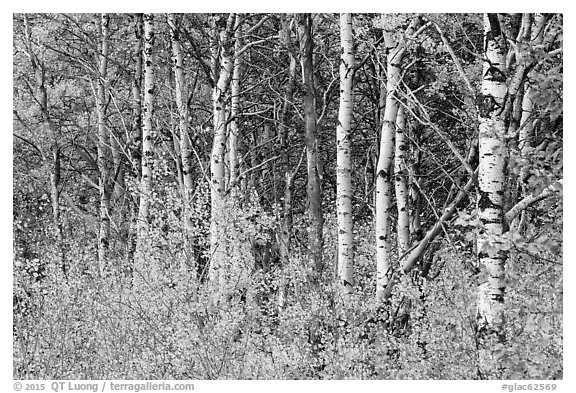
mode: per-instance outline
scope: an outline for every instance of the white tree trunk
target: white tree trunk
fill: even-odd
[[[391,236],[389,221],[392,197],[393,166],[395,127],[399,104],[398,99],[398,92],[402,74],[401,65],[406,49],[406,43],[402,40],[397,42],[393,37],[392,32],[384,31],[384,38],[387,56],[387,68],[386,97],[379,153],[376,173],[375,218],[376,250],[377,269],[376,282],[376,298],[378,303],[383,302],[385,295],[385,289],[389,282],[392,273]],[[421,24],[420,17],[415,17],[404,34],[409,38],[417,34],[416,28]]]
[[[532,118],[534,107],[534,92],[530,79],[537,70],[533,69],[528,73],[527,80],[524,84],[524,94],[522,98],[521,111],[521,117],[519,123],[518,146],[522,160],[529,160],[532,134],[534,126],[534,119]],[[523,35],[528,36],[533,45],[539,45],[543,42],[546,22],[547,18],[542,14],[535,14],[532,24],[526,21],[524,28],[531,31],[525,31]],[[520,197],[526,197],[529,193],[525,182],[529,173],[529,165],[524,164],[521,168],[518,181],[519,183]],[[524,229],[526,222],[526,211],[522,210],[519,221],[513,225],[520,231]],[[526,19],[531,20],[532,16],[529,13]],[[533,68],[539,68],[539,64],[537,66]]]
[[[524,160],[529,160],[530,149],[531,145],[531,138],[534,125],[532,117],[534,104],[533,89],[530,85],[530,82],[526,82],[522,102],[522,113],[520,121],[520,130],[518,134],[518,145],[520,153],[520,157]],[[525,182],[528,177],[529,171],[529,165],[525,164],[521,167],[518,180],[521,197],[525,197],[529,193]],[[522,233],[526,223],[526,211],[523,210],[520,215],[520,219],[512,225]]]
[[[133,99],[130,152],[130,159],[133,170],[136,174],[137,180],[141,180],[141,159],[137,159],[141,154],[142,130],[142,97],[141,93],[142,75],[142,50],[144,30],[143,25],[143,13],[134,14],[134,32],[135,44],[134,48],[135,54],[134,74],[132,82],[132,97]],[[129,234],[127,258],[128,265],[126,269],[127,276],[131,276],[131,270],[134,265],[134,254],[135,256],[138,240],[138,227],[139,201],[135,200],[131,205]]]
[[[101,46],[98,58],[98,73],[97,96],[96,104],[97,106],[97,114],[98,134],[97,159],[99,174],[100,218],[100,223],[98,249],[99,273],[103,274],[107,266],[107,254],[109,246],[110,230],[110,192],[108,184],[109,178],[108,168],[110,151],[108,130],[105,123],[106,115],[107,71],[107,67],[109,51],[109,45],[108,41],[109,35],[109,14],[101,14]]]
[[[410,245],[408,191],[407,180],[408,176],[407,171],[407,159],[408,145],[406,135],[406,121],[403,106],[398,109],[396,124],[396,130],[394,172],[395,190],[397,205],[397,237],[398,255],[400,256],[406,252]]]
[[[518,145],[520,152],[522,158],[526,158],[528,153],[528,149],[530,146],[531,135],[533,127],[533,122],[531,118],[533,111],[534,103],[533,90],[528,82],[526,83],[523,97],[522,106],[522,114],[520,122],[520,127]]]
[[[242,72],[242,54],[240,53],[243,33],[240,23],[241,19],[241,15],[236,15],[235,30],[235,54],[233,66],[233,72],[231,84],[231,100],[230,113],[231,119],[230,126],[229,149],[229,164],[230,178],[229,183],[231,188],[231,192],[234,196],[237,185],[239,168],[238,147],[238,139],[240,130],[238,118],[240,110],[240,84]]]
[[[184,66],[180,42],[179,28],[176,22],[174,14],[170,13],[168,16],[168,22],[171,33],[173,59],[172,63],[175,77],[175,83],[176,101],[179,115],[180,143],[180,156],[182,164],[183,190],[183,219],[185,231],[190,232],[193,228],[190,213],[191,196],[194,184],[191,169],[192,154],[191,143],[188,131],[188,125],[187,84],[184,77]]]
[[[135,53],[134,66],[134,75],[132,81],[132,95],[133,101],[131,133],[131,156],[132,166],[139,180],[141,173],[141,160],[135,159],[141,155],[142,129],[142,81],[143,59],[143,42],[144,30],[143,13],[134,14],[134,36],[135,40],[134,49]]]
[[[392,179],[392,165],[394,154],[394,147],[395,125],[398,108],[397,100],[395,96],[401,76],[399,65],[401,56],[395,64],[394,60],[396,51],[392,50],[388,55],[387,66],[386,100],[377,167],[375,207],[376,213],[375,222],[377,271],[376,284],[376,297],[378,301],[383,301],[382,297],[391,275],[391,252],[390,225],[389,221],[392,197],[391,183]],[[393,48],[395,44],[387,41],[387,47]]]
[[[485,51],[482,86],[482,103],[479,109],[479,164],[478,187],[478,212],[482,227],[477,240],[478,261],[481,272],[477,298],[477,313],[479,352],[479,370],[482,375],[488,377],[497,375],[498,366],[495,362],[493,350],[495,343],[504,341],[504,314],[505,266],[507,254],[500,246],[504,228],[504,213],[503,209],[506,178],[507,147],[505,143],[506,130],[502,110],[507,92],[505,69],[505,51],[506,43],[496,14],[484,14],[484,23]]]
[[[419,186],[422,184],[422,179],[419,175],[420,167],[420,157],[421,153],[416,146],[411,152],[409,160],[410,164],[409,178],[408,182],[409,186],[409,222],[409,233],[411,237],[410,241],[412,242],[420,240],[423,236],[420,217],[421,203],[422,196],[421,198]],[[420,126],[416,126],[412,128],[411,136],[416,141],[416,145],[419,145],[420,134],[422,127]]]
[[[390,252],[391,248],[390,229],[389,219],[391,206],[391,165],[393,160],[394,144],[394,126],[396,106],[391,100],[387,100],[384,123],[383,123],[379,155],[377,166],[376,191],[375,203],[376,211],[375,223],[376,227],[376,248],[377,269],[376,296],[378,300],[382,300],[382,296],[387,285],[391,274],[391,256]]]
[[[143,229],[147,227],[150,219],[149,209],[152,196],[152,184],[153,162],[154,151],[153,140],[153,127],[152,122],[154,89],[155,89],[153,44],[154,45],[154,18],[153,14],[144,14],[144,50],[143,54],[144,68],[144,94],[143,117],[142,142],[141,181],[139,216],[139,228]],[[139,229],[139,242],[142,238],[141,234]]]
[[[340,73],[340,101],[338,123],[336,131],[337,147],[337,206],[338,228],[338,272],[343,291],[347,293],[352,293],[354,288],[353,243],[352,196],[351,171],[351,121],[353,109],[354,44],[352,30],[352,14],[348,13],[340,15],[341,52]]]
[[[225,188],[225,158],[226,136],[226,98],[225,94],[228,88],[232,71],[233,62],[228,43],[230,22],[234,18],[233,14],[229,17],[228,28],[221,28],[218,36],[219,42],[214,42],[213,45],[220,45],[220,58],[214,58],[220,65],[220,71],[218,79],[213,89],[212,97],[213,105],[213,119],[214,135],[211,159],[211,227],[210,234],[211,262],[209,270],[209,281],[218,287],[218,292],[225,287],[226,282],[224,269],[225,249],[223,242],[223,231],[225,202],[224,198]],[[217,29],[217,21],[214,21],[214,28]]]

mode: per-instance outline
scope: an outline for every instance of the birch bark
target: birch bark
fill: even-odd
[[[144,30],[142,13],[134,14],[134,39],[135,37],[134,50],[135,55],[134,64],[134,74],[132,80],[132,117],[131,130],[130,159],[131,165],[139,183],[141,177],[142,127],[142,97],[141,93],[142,77],[142,50]],[[126,271],[127,277],[132,274],[131,270],[134,265],[134,256],[136,252],[138,237],[138,227],[139,205],[137,194],[131,204],[129,233],[127,258],[128,265]]]
[[[147,227],[150,219],[150,214],[149,210],[152,197],[152,177],[153,171],[154,149],[153,139],[154,133],[152,121],[154,105],[155,84],[154,69],[154,42],[155,38],[154,29],[154,18],[153,14],[144,14],[144,50],[143,54],[144,68],[144,92],[143,115],[142,141],[141,182],[140,187],[139,228],[143,229]],[[143,233],[139,232],[139,240],[142,240]]]
[[[354,288],[353,241],[352,198],[351,167],[351,121],[353,110],[354,44],[352,30],[352,14],[348,13],[340,16],[341,53],[340,70],[340,102],[338,116],[338,125],[336,130],[337,148],[337,207],[338,229],[338,274],[344,293],[352,293]]]
[[[188,110],[187,99],[188,95],[187,86],[184,76],[184,66],[180,40],[180,34],[175,15],[171,13],[168,16],[168,24],[170,28],[172,45],[172,52],[173,56],[172,61],[173,69],[175,77],[175,83],[176,103],[178,108],[179,122],[180,157],[182,165],[183,189],[183,216],[184,228],[188,235],[193,229],[190,212],[191,198],[194,184],[192,176],[192,170],[191,166],[192,158],[192,152],[188,126]]]
[[[401,78],[401,70],[400,66],[403,53],[398,45],[389,34],[385,32],[386,36],[385,42],[388,54],[387,59],[387,70],[386,97],[380,142],[379,153],[376,171],[375,221],[377,270],[376,297],[378,301],[383,301],[382,297],[391,275],[391,251],[390,226],[389,221],[392,195],[391,188],[392,177],[391,166],[393,162],[394,149],[395,124],[398,108],[397,99],[395,95]]]
[[[98,69],[97,98],[96,102],[97,110],[98,143],[97,150],[97,161],[99,172],[99,191],[100,203],[99,207],[100,217],[100,224],[98,244],[98,250],[99,272],[102,275],[107,267],[107,255],[109,246],[110,234],[110,204],[109,175],[108,167],[110,158],[109,139],[108,130],[105,123],[106,115],[107,69],[109,50],[109,14],[101,14],[100,26],[101,30],[101,44],[100,51],[97,57]]]
[[[534,88],[532,87],[530,79],[533,77],[536,70],[532,69],[527,75],[527,79],[524,83],[524,91],[521,106],[521,114],[519,123],[518,142],[518,146],[521,158],[528,161],[534,125],[533,113],[534,107]],[[528,14],[524,17],[525,21],[523,24],[524,34],[524,38],[533,44],[538,45],[542,44],[547,18],[542,14],[536,14],[534,15]],[[529,165],[523,165],[520,171],[518,182],[519,182],[520,197],[526,197],[529,193],[528,187],[525,183],[529,172]],[[517,229],[522,232],[526,223],[526,211],[522,211],[519,219],[517,223]]]
[[[504,312],[505,268],[507,253],[501,248],[501,237],[504,232],[504,214],[503,207],[504,201],[507,158],[508,154],[505,139],[506,129],[502,111],[507,94],[506,73],[506,41],[501,29],[497,14],[484,14],[484,48],[485,48],[481,94],[482,102],[479,112],[479,164],[478,187],[478,212],[481,223],[481,232],[477,239],[477,253],[479,266],[482,271],[477,296],[477,334],[479,349],[479,371],[483,377],[497,376],[498,365],[494,355],[495,344],[504,341]]]
[[[408,250],[410,242],[409,221],[408,189],[407,182],[407,159],[408,145],[406,135],[406,121],[403,107],[401,106],[398,111],[396,122],[395,147],[394,174],[395,190],[397,209],[397,241],[398,255],[401,256]]]
[[[210,239],[211,261],[209,272],[209,279],[212,284],[218,286],[217,293],[225,287],[226,283],[224,268],[225,254],[223,227],[225,203],[224,197],[225,189],[225,158],[226,136],[226,94],[228,90],[233,67],[233,61],[231,53],[230,34],[235,18],[234,14],[230,14],[227,21],[220,16],[213,18],[213,27],[217,33],[213,35],[219,39],[211,44],[217,46],[212,48],[213,53],[221,53],[212,59],[220,65],[219,75],[212,93],[214,135],[211,158],[211,220]]]
[[[385,290],[392,274],[391,235],[389,219],[392,202],[392,194],[393,168],[395,128],[399,105],[398,100],[398,92],[402,74],[402,68],[401,64],[406,50],[406,44],[403,40],[397,41],[393,38],[391,32],[384,31],[384,38],[387,56],[387,64],[386,98],[376,175],[375,220],[377,274],[376,281],[376,298],[378,303],[385,301]],[[405,33],[406,37],[414,37],[421,22],[418,16],[411,23]]]
[[[230,125],[229,150],[229,156],[230,178],[229,182],[232,194],[235,195],[239,168],[238,147],[238,141],[240,130],[238,117],[240,113],[240,92],[242,69],[242,55],[240,52],[242,48],[242,37],[243,33],[241,23],[241,15],[236,15],[234,44],[235,52],[231,84],[231,97],[230,114],[231,118]]]

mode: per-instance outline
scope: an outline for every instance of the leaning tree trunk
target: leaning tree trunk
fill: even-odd
[[[499,367],[495,352],[498,343],[504,343],[504,303],[506,251],[501,247],[502,237],[505,230],[503,206],[504,202],[507,155],[505,124],[502,112],[507,93],[505,68],[506,41],[496,14],[484,14],[484,46],[485,50],[481,98],[479,109],[479,164],[478,187],[478,212],[481,223],[481,230],[477,240],[478,261],[482,274],[478,288],[477,301],[477,338],[479,353],[479,371],[482,377],[499,377]]]
[[[97,99],[97,116],[98,132],[97,161],[99,172],[99,185],[100,207],[100,224],[98,244],[98,253],[99,271],[102,275],[107,267],[107,256],[110,238],[110,198],[108,164],[109,166],[109,141],[108,130],[105,123],[106,115],[107,71],[107,67],[109,51],[109,14],[101,14],[101,36],[102,42],[98,60],[99,66],[98,70]]]
[[[347,13],[340,16],[341,51],[340,74],[340,100],[338,124],[336,132],[337,146],[337,206],[338,228],[338,271],[340,282],[345,293],[352,293],[354,288],[353,243],[351,164],[351,122],[353,107],[354,45],[352,30],[352,14]]]
[[[323,247],[323,220],[321,200],[321,187],[318,169],[319,162],[318,149],[316,102],[314,83],[313,60],[312,18],[310,14],[296,14],[301,60],[303,83],[305,88],[304,103],[305,133],[305,141],[307,156],[307,170],[308,178],[307,182],[309,226],[308,235],[309,258],[311,267],[310,278],[315,281],[323,269],[322,251]]]

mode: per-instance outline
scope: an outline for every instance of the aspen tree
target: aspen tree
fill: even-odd
[[[134,36],[135,40],[134,45],[134,73],[132,79],[132,113],[131,136],[131,149],[130,156],[133,169],[139,179],[141,175],[141,160],[139,158],[141,154],[142,132],[142,91],[143,51],[144,22],[142,12],[134,15]]]
[[[387,72],[386,91],[386,99],[377,167],[376,172],[376,194],[375,198],[376,212],[375,222],[377,271],[376,296],[378,302],[384,301],[385,291],[392,273],[391,236],[389,219],[392,202],[392,191],[394,147],[395,127],[399,104],[397,95],[402,75],[401,63],[406,50],[405,41],[395,41],[390,32],[384,31],[384,38],[387,56],[386,61]],[[420,24],[420,18],[416,17],[411,23],[406,32],[406,37],[412,37],[417,33],[416,29]]]
[[[99,271],[102,275],[107,266],[107,256],[110,238],[110,201],[109,178],[108,168],[110,155],[108,130],[106,124],[106,94],[108,89],[107,70],[109,51],[109,14],[101,14],[100,28],[101,44],[100,51],[97,57],[98,67],[97,100],[96,98],[97,113],[98,141],[97,150],[98,156],[97,161],[99,172],[100,217],[100,224],[98,244],[98,251]]]
[[[337,148],[337,205],[338,227],[338,270],[340,282],[345,293],[352,293],[354,286],[353,242],[352,197],[351,170],[351,121],[353,109],[354,48],[352,29],[352,13],[340,14],[341,57],[340,66],[340,103],[338,115],[338,125],[336,130]]]
[[[478,213],[482,228],[477,240],[478,261],[482,274],[478,288],[477,308],[477,320],[479,355],[479,371],[485,377],[496,376],[497,366],[493,351],[496,347],[496,343],[504,341],[504,303],[506,251],[501,248],[501,238],[504,232],[504,201],[506,177],[507,147],[505,141],[506,128],[502,112],[508,89],[506,82],[506,39],[501,29],[497,14],[484,14],[484,57],[482,86],[481,90],[482,102],[479,111],[479,163],[478,186]]]
[[[534,107],[534,92],[529,81],[525,83],[521,106],[520,129],[518,136],[518,145],[521,158],[527,160],[529,157],[529,153],[531,145],[531,140],[533,129],[533,123],[532,118]],[[521,196],[525,197],[528,193],[525,181],[528,177],[529,169],[529,165],[525,165],[521,168],[518,180],[519,182],[519,188]],[[526,211],[524,210],[520,214],[520,219],[517,224],[518,226],[518,230],[522,232],[526,222]]]
[[[518,143],[521,158],[526,160],[529,158],[529,154],[534,126],[533,116],[534,104],[534,89],[530,80],[533,76],[536,70],[532,69],[527,75],[527,79],[524,83],[524,90],[521,105],[521,114],[519,122]],[[523,18],[522,30],[523,30],[523,39],[528,40],[535,45],[541,44],[544,38],[545,25],[547,20],[546,16],[542,14],[525,14]],[[528,176],[529,165],[525,165],[520,169],[519,181],[519,185],[522,197],[526,197],[529,193],[526,186],[525,181]],[[519,229],[522,230],[525,223],[526,213],[523,209],[519,223]],[[523,66],[526,70],[527,65]]]
[[[214,16],[213,21],[214,37],[212,53],[221,55],[213,57],[213,61],[220,65],[218,78],[213,88],[212,97],[213,121],[214,135],[210,165],[211,171],[211,215],[210,238],[211,260],[209,272],[209,279],[212,284],[218,286],[219,290],[223,289],[226,283],[223,263],[225,256],[223,233],[225,201],[225,157],[226,135],[226,96],[233,69],[233,61],[231,52],[230,35],[235,18],[235,14],[230,14],[227,21],[221,16]],[[217,65],[213,65],[213,69],[218,69]]]
[[[420,161],[421,152],[417,149],[413,149],[410,154],[409,162],[410,167],[408,179],[409,188],[408,192],[409,208],[409,232],[411,241],[420,240],[422,236],[422,230],[420,217],[421,205],[421,197],[419,187],[422,183],[422,179],[419,175]],[[419,125],[417,125],[412,128],[411,137],[419,144],[420,135],[419,135],[423,127]]]
[[[397,207],[397,235],[398,255],[400,256],[406,252],[409,247],[410,242],[409,221],[408,191],[407,180],[407,159],[408,145],[406,135],[406,120],[404,112],[404,107],[400,106],[397,115],[396,124],[395,145],[394,174],[395,192]]]
[[[235,33],[234,42],[235,53],[233,65],[233,73],[231,83],[230,127],[229,148],[229,166],[230,176],[229,185],[233,188],[231,191],[234,196],[237,181],[239,168],[238,147],[238,139],[240,131],[239,126],[239,121],[238,117],[240,113],[240,84],[242,72],[242,54],[240,53],[242,44],[241,42],[243,33],[241,23],[241,14],[237,14],[234,28]]]
[[[131,130],[130,159],[131,165],[138,181],[141,181],[141,174],[142,132],[142,96],[141,92],[143,63],[142,65],[142,51],[144,30],[143,13],[134,14],[134,39],[135,37],[134,50],[135,55],[134,64],[134,73],[132,79],[132,117]],[[130,270],[134,263],[134,255],[136,251],[138,235],[139,202],[137,194],[132,204],[129,232],[128,249],[127,256],[129,268]]]
[[[478,263],[482,273],[478,287],[477,302],[477,337],[479,352],[478,371],[483,378],[501,377],[502,369],[496,357],[499,348],[506,342],[505,331],[504,304],[506,284],[505,271],[508,254],[502,243],[502,237],[511,221],[528,206],[557,192],[559,187],[553,184],[539,194],[527,195],[527,189],[522,187],[523,199],[506,213],[507,204],[506,192],[508,157],[507,137],[516,133],[519,127],[519,148],[521,157],[527,158],[532,126],[530,117],[534,106],[530,84],[525,85],[523,98],[520,94],[528,70],[535,71],[539,66],[521,50],[507,53],[507,41],[497,14],[484,14],[484,59],[482,89],[478,106],[480,127],[479,139],[478,213],[482,226],[477,241]],[[524,45],[529,40],[532,45],[545,49],[555,40],[558,30],[553,22],[549,32],[545,32],[548,15],[536,14],[532,20],[530,14],[523,14],[521,27],[516,41]],[[514,72],[510,72],[509,83],[507,76],[511,61],[515,56],[516,62]],[[527,170],[521,169],[519,181],[523,182]]]
[[[322,251],[323,247],[323,236],[322,232],[323,224],[321,197],[321,187],[318,166],[319,167],[316,103],[315,89],[314,85],[313,52],[312,19],[311,14],[297,14],[296,18],[301,59],[302,77],[305,90],[304,101],[305,139],[307,158],[307,173],[308,215],[309,219],[308,238],[309,258],[312,271],[311,276],[313,282],[323,269]]]
[[[187,84],[184,78],[184,67],[180,39],[179,27],[176,22],[174,14],[170,13],[168,16],[168,24],[170,28],[173,54],[172,64],[175,77],[175,89],[179,118],[180,142],[180,157],[182,165],[183,189],[183,215],[184,227],[187,232],[192,231],[192,223],[190,215],[191,194],[193,190],[192,165],[192,152],[188,126]]]
[[[139,224],[140,228],[146,228],[149,222],[150,216],[149,210],[152,197],[152,180],[154,153],[153,135],[154,133],[152,121],[154,105],[155,82],[154,71],[154,43],[155,39],[154,26],[154,14],[144,14],[144,50],[143,54],[144,70],[144,91],[143,114],[142,143],[142,153],[141,170],[142,170],[140,190]],[[139,239],[142,240],[142,231],[139,235]]]

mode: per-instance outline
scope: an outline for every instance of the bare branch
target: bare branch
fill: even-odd
[[[237,178],[236,182],[230,184],[227,191],[226,190],[227,194],[240,180],[244,178],[250,173],[264,166],[271,161],[275,160],[281,157],[279,156],[281,155],[277,155],[272,157],[265,160],[259,164],[246,170],[240,174]]]
[[[400,264],[403,260],[403,268],[404,273],[408,273],[413,268],[424,253],[430,243],[442,230],[444,223],[452,217],[458,206],[464,199],[475,184],[478,173],[478,169],[476,169],[473,175],[467,183],[454,199],[453,201],[433,227],[429,230],[421,241],[413,248],[400,257]]]
[[[507,225],[511,224],[515,217],[528,207],[561,191],[563,183],[563,178],[557,182],[550,185],[539,193],[537,194],[532,194],[526,197],[519,202],[508,211],[505,215],[505,221]]]
[[[467,171],[471,175],[473,175],[474,171],[469,164],[450,140],[439,127],[432,122],[428,113],[426,109],[422,104],[415,96],[405,84],[410,97],[406,97],[411,100],[418,106],[424,117],[424,119],[419,118],[408,106],[401,101],[399,101],[413,116],[420,123],[429,127],[436,132],[449,148]]]
[[[270,17],[270,15],[266,15],[262,17],[256,24],[246,31],[245,36],[252,34],[255,31],[265,23]],[[247,18],[242,21],[243,22],[245,21],[249,18]]]
[[[460,76],[465,83],[469,91],[474,97],[475,91],[469,79],[465,73],[461,63],[457,57],[453,49],[443,32],[438,25],[439,24],[433,23],[440,36],[444,45],[456,67]]]
[[[261,44],[270,41],[274,39],[280,38],[279,35],[275,35],[259,40],[253,41],[244,45],[238,52],[239,53],[235,53],[235,57],[239,57],[240,56],[248,49],[253,46]]]
[[[41,149],[35,144],[29,140],[15,133],[13,133],[13,136],[21,140],[32,147],[32,148],[38,152],[42,159],[43,160],[45,161],[45,157]]]

